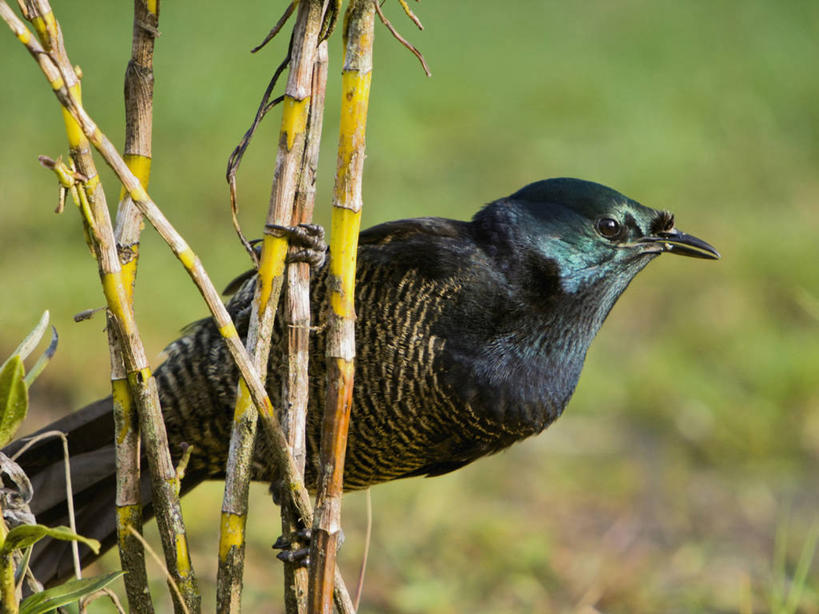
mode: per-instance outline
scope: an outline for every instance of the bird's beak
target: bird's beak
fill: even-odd
[[[715,248],[706,242],[696,237],[681,232],[673,228],[672,230],[658,233],[652,236],[648,236],[640,239],[640,243],[648,243],[660,248],[658,251],[680,255],[705,259],[719,259],[720,255]]]

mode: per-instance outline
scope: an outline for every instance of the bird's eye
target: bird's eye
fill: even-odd
[[[621,226],[620,226],[619,222],[611,218],[599,218],[596,223],[596,228],[600,235],[608,239],[613,239],[619,235]]]

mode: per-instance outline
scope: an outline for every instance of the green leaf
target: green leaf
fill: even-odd
[[[31,386],[34,380],[37,378],[47,365],[55,353],[57,348],[59,337],[55,328],[52,325],[52,337],[49,345],[33,366],[29,370],[24,379],[27,386]]]
[[[31,558],[32,548],[26,548],[22,558],[17,564],[17,568],[14,575],[14,582],[15,586],[19,586],[28,567]]]
[[[124,574],[124,571],[117,571],[105,575],[84,579],[72,579],[63,584],[32,595],[24,600],[20,607],[20,614],[42,614],[76,601],[83,597],[99,590]]]
[[[39,343],[48,327],[49,317],[49,313],[46,309],[42,315],[38,323],[35,327],[11,354],[12,357],[16,355],[20,357],[21,360],[25,360]],[[7,360],[2,366],[6,365]]]
[[[819,521],[814,521],[809,531],[807,539],[803,545],[797,567],[794,573],[790,590],[787,601],[784,607],[785,612],[794,614],[798,611],[802,601],[802,595],[807,583],[808,576],[819,539]]]
[[[22,360],[19,355],[13,355],[5,364],[0,372],[0,447],[2,447],[12,439],[20,424],[26,416],[28,405],[27,387],[24,382],[24,368]]]
[[[54,527],[47,527],[43,525],[21,525],[10,530],[6,536],[4,543],[0,547],[0,555],[7,554],[17,549],[25,548],[35,543],[45,537],[50,537],[56,539],[71,541],[79,541],[84,543],[96,553],[99,552],[100,544],[97,540],[84,537],[73,532],[70,528],[62,526]]]

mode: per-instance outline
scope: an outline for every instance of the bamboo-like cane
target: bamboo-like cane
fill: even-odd
[[[119,179],[135,204],[168,245],[199,289],[232,356],[262,419],[265,434],[270,443],[271,458],[282,478],[282,492],[288,495],[305,524],[312,524],[312,506],[307,492],[287,448],[287,443],[269,399],[221,299],[219,294],[208,277],[198,257],[164,216],[126,164],[106,135],[102,133],[82,106],[74,92],[66,86],[61,70],[4,0],[0,0],[0,16],[38,64],[66,114],[74,119],[77,127],[97,150]],[[342,613],[352,612],[352,603],[342,586],[336,569],[336,603]],[[133,355],[127,354],[127,362],[133,362]],[[126,343],[126,354],[134,352]]]
[[[306,458],[305,432],[308,396],[308,373],[310,318],[310,302],[309,295],[310,265],[304,262],[292,262],[287,269],[287,287],[284,318],[288,332],[288,374],[283,396],[282,425],[286,433],[291,453],[303,477]],[[312,91],[306,133],[304,156],[293,212],[293,224],[311,223],[315,200],[315,186],[321,136],[327,78],[328,58],[327,41],[322,41],[317,49],[312,78]],[[307,569],[287,562],[284,570],[285,605],[287,614],[303,614],[307,607],[308,582]],[[288,501],[282,500],[282,527],[283,535],[291,534],[299,529],[300,518]]]
[[[140,489],[140,438],[138,417],[132,399],[115,326],[107,327],[109,337],[117,467],[117,491],[116,495],[118,548],[122,567],[126,572],[124,580],[130,610],[139,614],[151,614],[154,610],[148,586],[144,547],[131,531],[142,532],[142,511]],[[149,183],[152,153],[153,63],[154,42],[157,32],[159,13],[159,0],[134,0],[134,19],[131,56],[125,75],[125,102],[126,128],[124,158],[129,167],[146,190]],[[122,271],[127,283],[126,288],[132,301],[139,251],[139,237],[142,226],[142,215],[122,188],[116,223],[115,235]]]
[[[91,154],[88,136],[72,114],[64,107],[63,112],[71,154],[79,172],[87,179],[82,186],[93,216],[85,220],[90,225],[104,293],[117,334],[123,345],[123,357],[129,385],[139,408],[140,426],[145,437],[152,477],[154,506],[168,566],[189,611],[199,611],[200,601],[199,591],[190,561],[185,530],[175,486],[176,476],[168,448],[167,437],[160,409],[157,388],[149,367],[133,313],[127,281],[122,272],[116,250],[114,235],[103,192]],[[2,15],[39,62],[54,89],[63,92],[77,106],[81,106],[79,81],[65,51],[60,28],[47,0],[25,0],[25,11],[43,46],[35,52],[33,38],[21,23],[13,24],[16,17],[4,2],[0,6]]]
[[[75,119],[80,130],[103,157],[125,187],[134,202],[179,260],[200,291],[214,319],[216,325],[242,376],[246,381],[250,394],[262,417],[265,431],[271,442],[272,459],[284,477],[285,485],[300,514],[312,519],[312,507],[306,489],[296,475],[295,466],[286,449],[286,442],[269,399],[221,299],[218,292],[208,277],[198,257],[170,223],[130,170],[109,139],[99,129],[79,102],[75,94],[66,87],[58,68],[4,0],[0,0],[0,16],[38,63],[66,113]]]
[[[311,89],[311,79],[322,14],[321,0],[306,0],[299,3],[292,41],[290,71],[285,93],[275,170],[266,226],[289,226],[303,155]],[[244,382],[240,379],[234,413],[234,425],[231,435],[222,508],[217,585],[217,612],[240,612],[245,543],[245,531],[250,470],[258,415]],[[262,382],[266,377],[271,334],[284,276],[288,239],[282,234],[265,230],[246,345]]]
[[[286,441],[263,385],[255,372],[250,357],[242,343],[218,292],[208,277],[198,257],[149,196],[105,134],[101,132],[70,89],[66,87],[58,68],[31,33],[16,16],[4,0],[0,0],[0,15],[39,65],[66,113],[75,119],[80,130],[97,150],[125,187],[133,201],[179,260],[200,291],[214,319],[216,325],[248,388],[250,394],[260,413],[265,431],[271,442],[272,459],[283,477],[286,492],[291,496],[302,517],[312,519],[312,506],[302,480],[298,479],[293,461],[286,449]]]
[[[364,158],[366,122],[372,69],[375,0],[351,0],[345,19],[345,53],[342,77],[342,98],[337,170],[332,211],[329,286],[331,290],[327,342],[327,396],[322,432],[319,482],[311,548],[310,586],[308,611],[312,614],[329,614],[332,608],[331,601],[336,553],[340,531],[340,511],[343,486],[343,467],[346,449],[346,439],[352,400],[355,347],[354,332],[354,290],[358,237],[362,205],[362,175]]]

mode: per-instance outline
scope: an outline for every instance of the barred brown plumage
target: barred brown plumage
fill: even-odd
[[[368,243],[364,233],[358,267],[356,388],[345,467],[345,489],[360,489],[385,481],[416,474],[434,459],[447,423],[454,421],[465,429],[471,425],[477,437],[494,437],[477,416],[461,419],[457,406],[437,380],[435,361],[445,342],[430,331],[448,302],[455,301],[462,284],[453,279],[432,282],[417,271],[373,266],[365,252],[379,243]],[[189,469],[212,478],[223,478],[229,438],[226,432],[235,397],[235,384],[238,374],[212,320],[200,322],[192,332],[169,346],[166,361],[156,372],[170,441],[194,443]],[[315,482],[318,459],[321,412],[325,395],[325,331],[318,326],[311,343],[310,388],[307,441],[307,484]],[[271,341],[268,391],[275,406],[280,406],[282,397],[282,374],[286,373],[286,352],[282,321],[277,320]],[[246,333],[255,280],[247,279],[227,305],[241,335]],[[265,440],[259,438],[252,471],[254,480],[276,481]],[[320,269],[313,280],[312,307],[316,322],[325,322],[326,268]],[[410,432],[406,428],[407,423],[415,426]],[[448,457],[448,450],[437,453]]]

